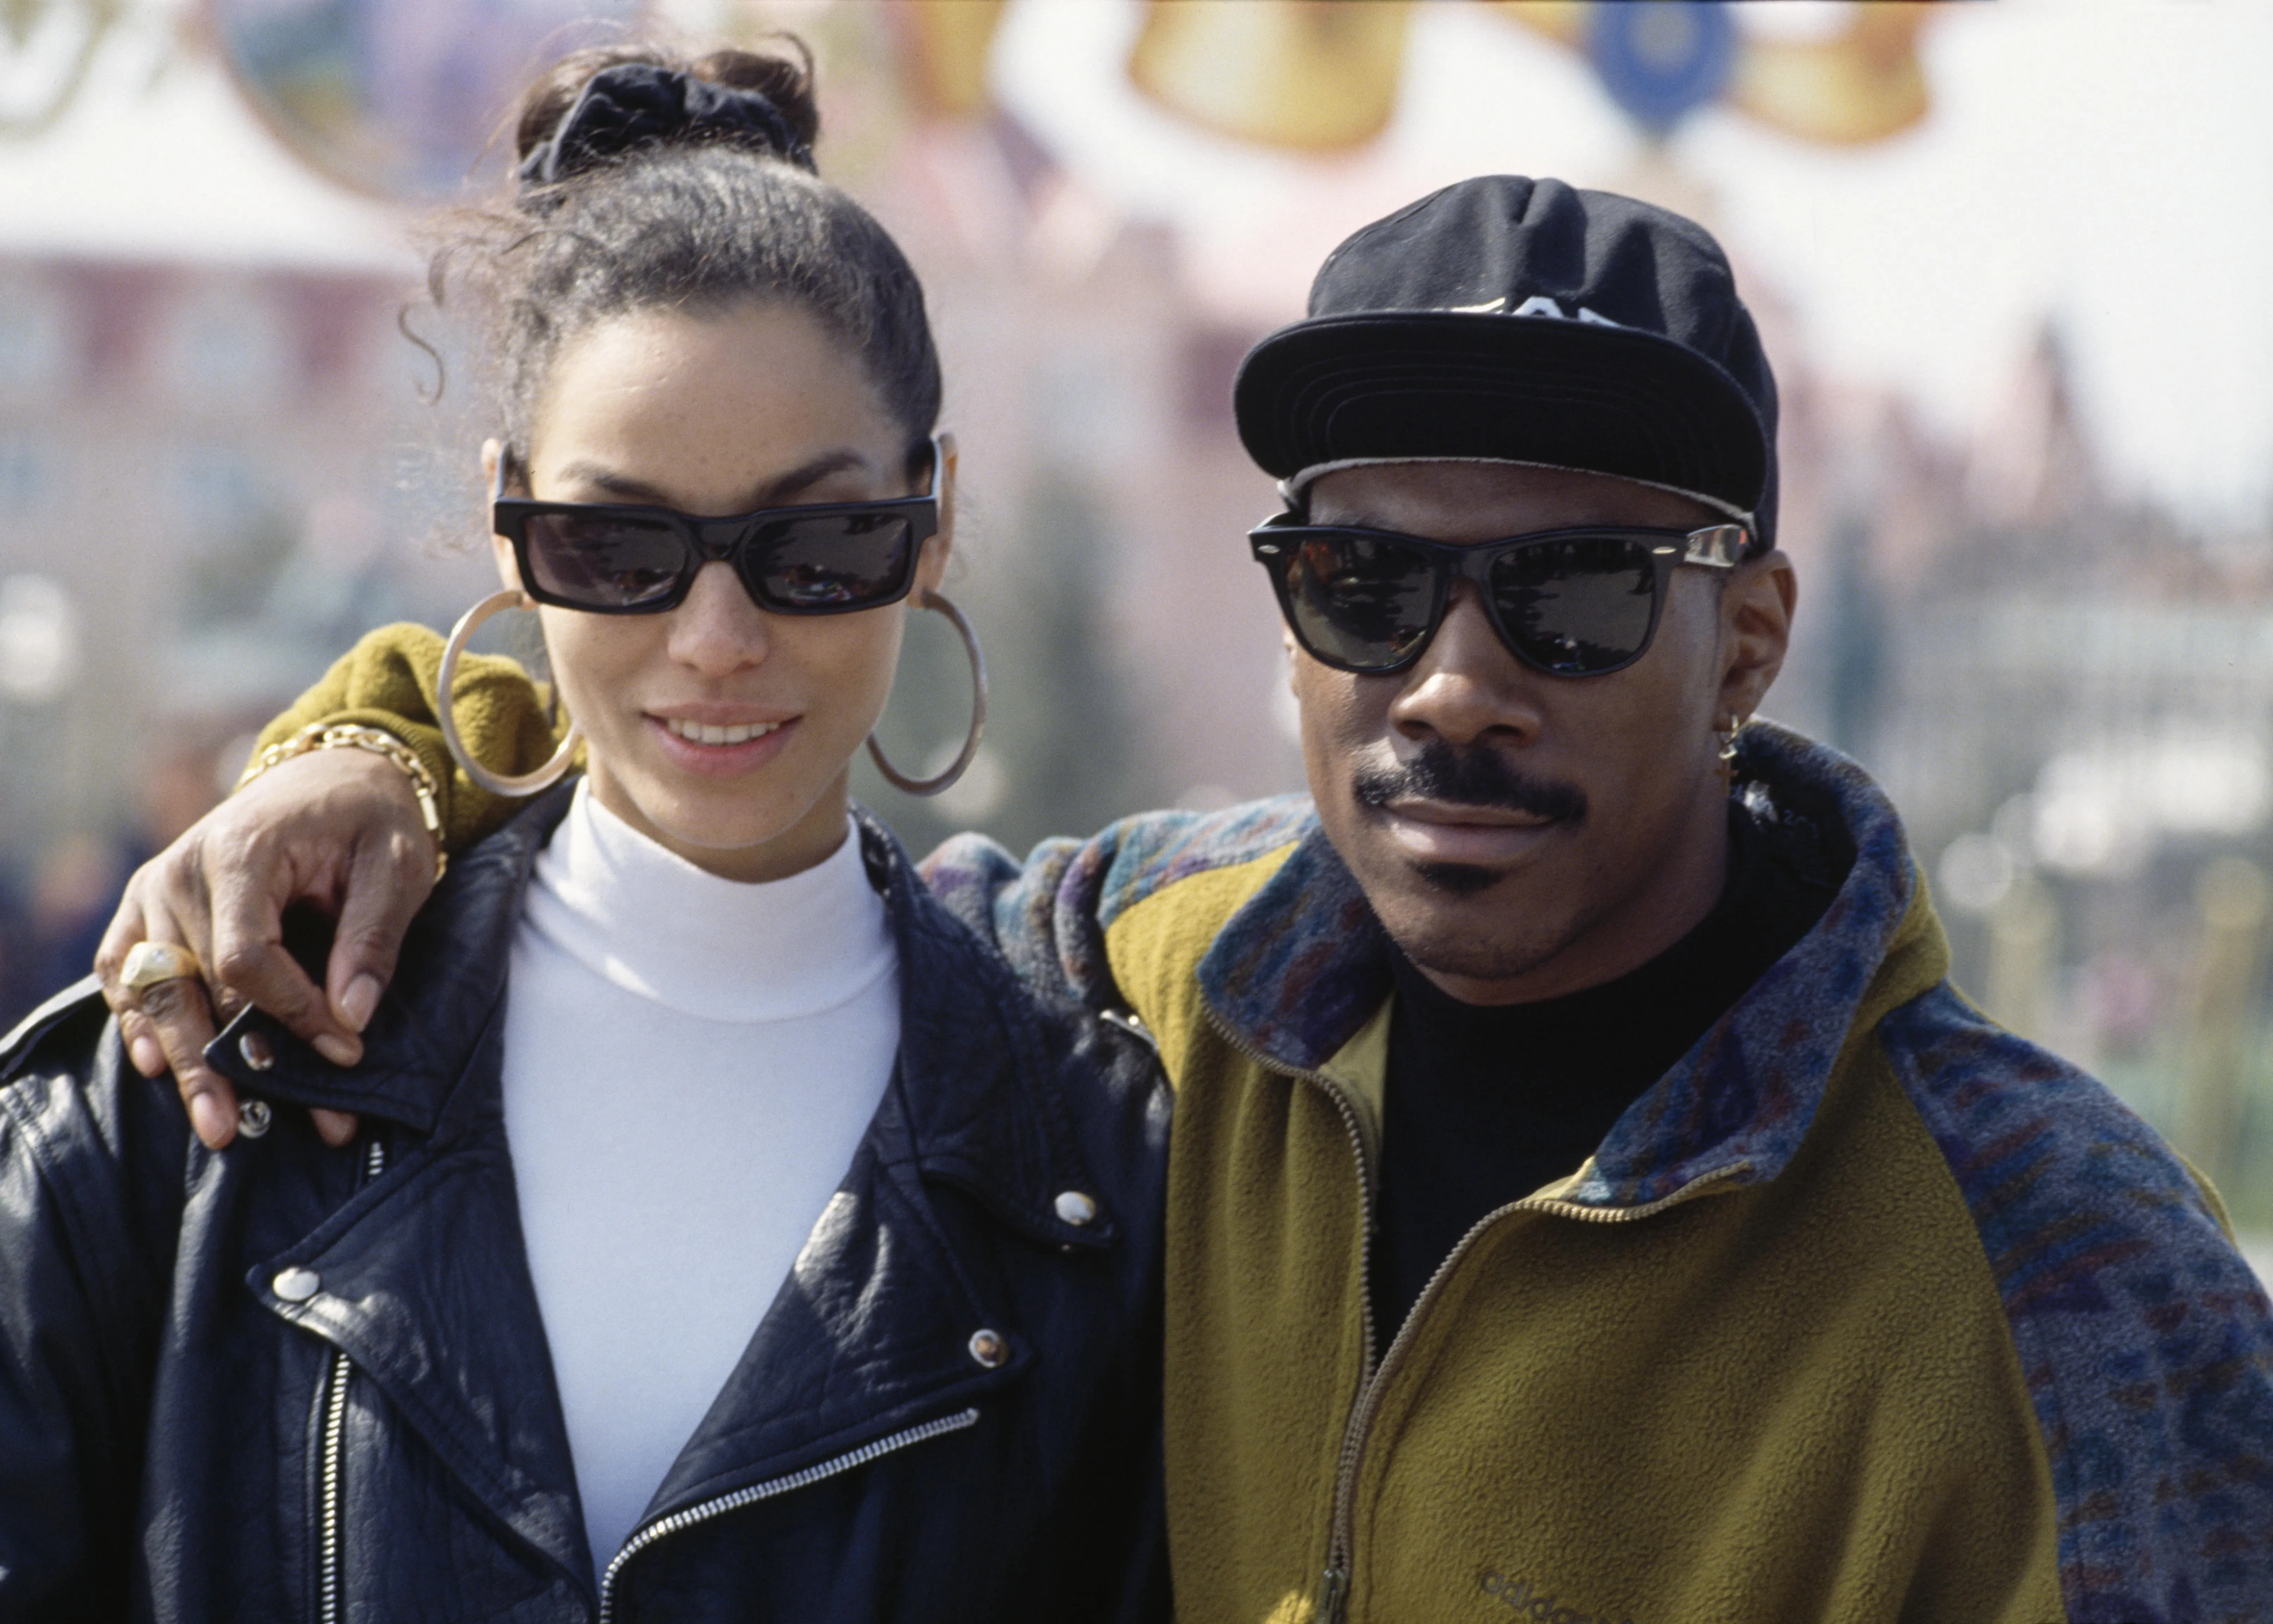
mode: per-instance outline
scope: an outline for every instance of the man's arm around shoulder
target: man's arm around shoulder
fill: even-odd
[[[1307,797],[1286,796],[1212,812],[1169,812],[1141,813],[1119,820],[1087,841],[1061,838],[1042,842],[1022,864],[997,842],[978,834],[953,837],[922,862],[923,877],[947,906],[1003,955],[1023,980],[1046,995],[1070,996],[1099,1011],[1121,1011],[1157,1025],[1159,999],[1190,981],[1213,935],[1219,907],[1174,932],[1139,933],[1114,928],[1186,880],[1257,861],[1288,849],[1315,825]]]

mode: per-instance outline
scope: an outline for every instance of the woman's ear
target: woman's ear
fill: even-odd
[[[511,543],[506,538],[493,533],[490,539],[501,587],[506,590],[518,592],[523,590],[517,559]],[[505,451],[499,439],[492,438],[484,441],[481,455],[484,490],[498,490],[497,475]]]
[[[925,595],[941,586],[952,550],[956,507],[957,446],[952,432],[942,431],[935,437],[941,465],[939,475],[938,530],[926,543],[918,572],[915,601],[919,607]]]

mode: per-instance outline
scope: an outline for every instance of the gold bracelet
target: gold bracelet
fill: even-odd
[[[396,766],[410,781],[425,828],[436,843],[436,879],[446,872],[448,861],[438,806],[439,787],[430,768],[410,746],[379,728],[356,724],[326,724],[319,722],[306,726],[288,738],[264,749],[242,775],[235,789],[240,790],[263,774],[284,761],[320,749],[356,748],[380,755]]]

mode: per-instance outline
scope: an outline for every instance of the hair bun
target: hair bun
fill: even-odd
[[[761,89],[725,83],[650,62],[618,62],[592,74],[547,138],[527,151],[518,171],[522,188],[551,185],[642,145],[720,140],[774,155],[809,172],[816,170],[810,146],[773,98]],[[811,123],[809,109],[799,108],[799,123]]]

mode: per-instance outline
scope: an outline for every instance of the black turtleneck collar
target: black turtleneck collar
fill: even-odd
[[[1732,801],[1729,872],[1722,898],[1706,919],[1659,956],[1617,980],[1542,1002],[1498,1007],[1468,1005],[1449,996],[1392,949],[1397,998],[1390,1037],[1377,1246],[1371,1286],[1376,1319],[1384,1338],[1400,1325],[1428,1280],[1465,1232],[1488,1213],[1578,1169],[1629,1105],[1651,1086],[1822,916],[1836,887],[1808,872],[1813,866]]]

